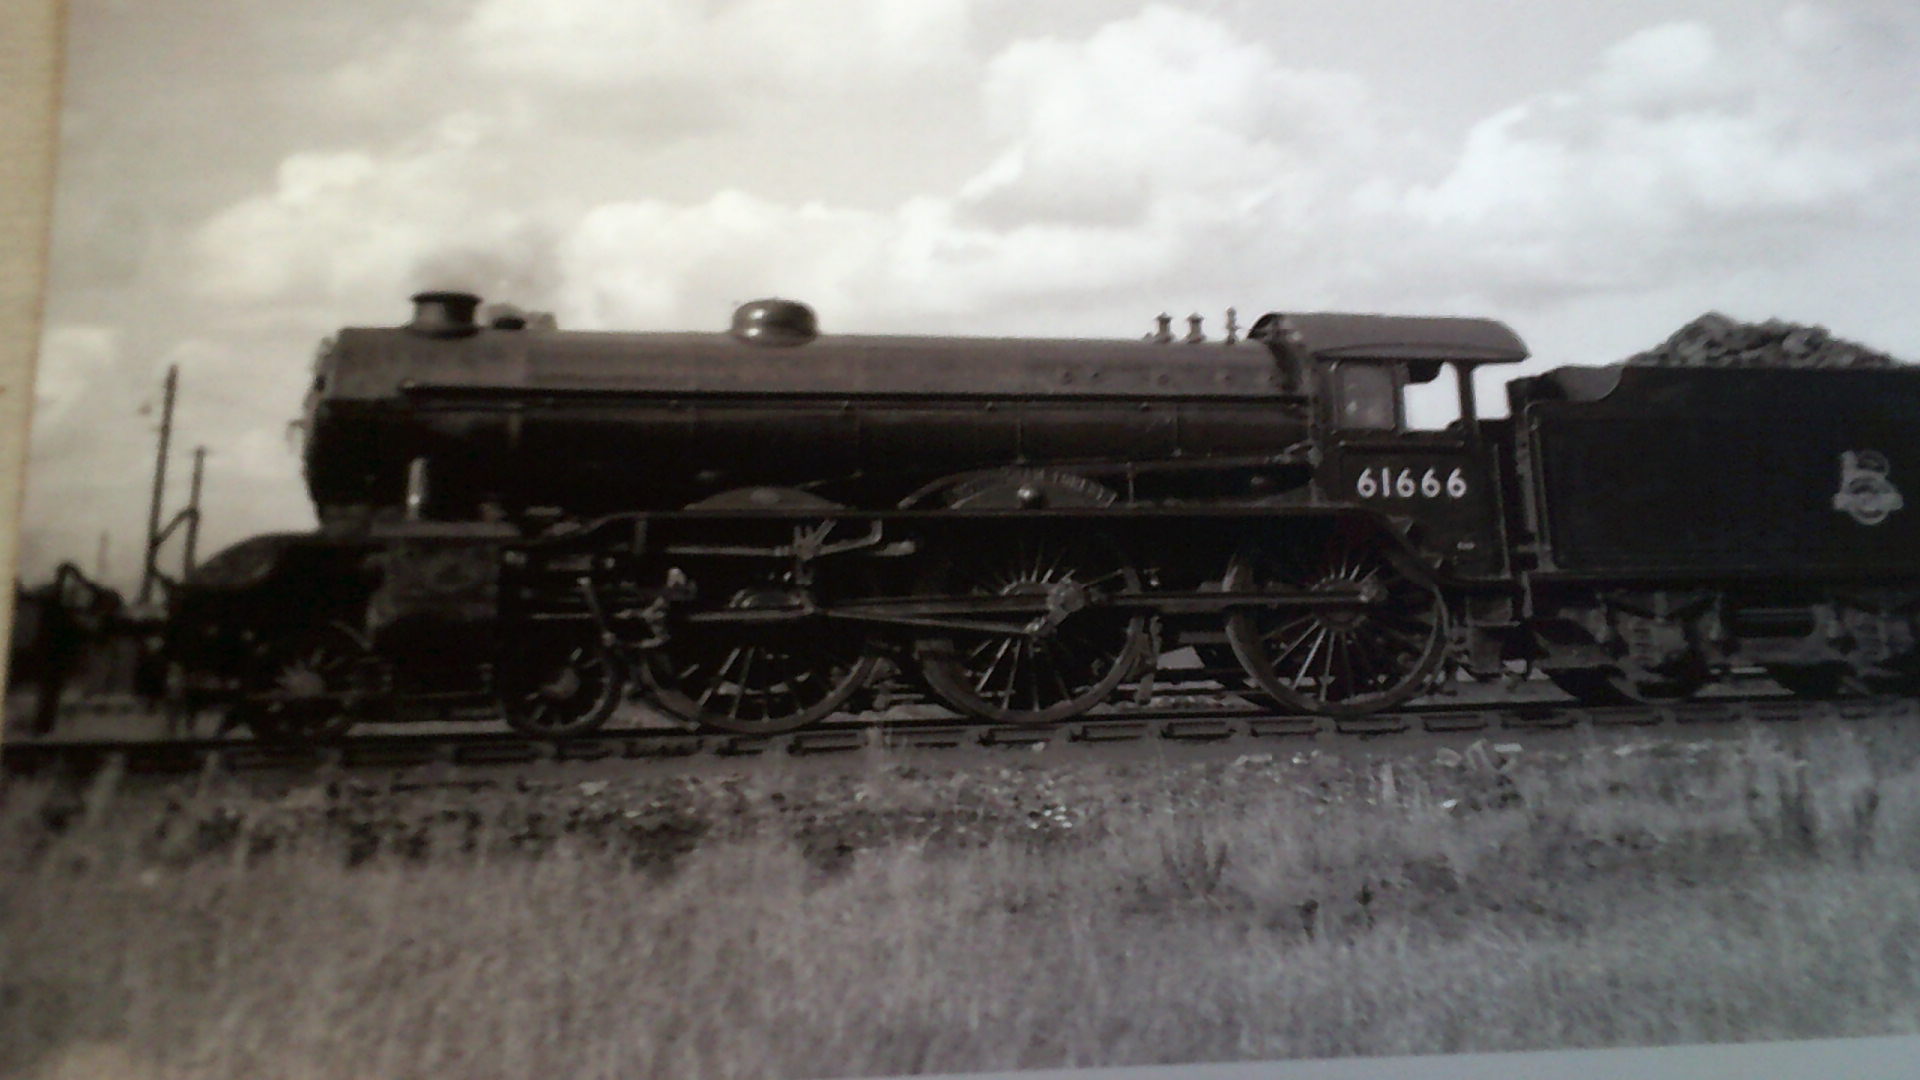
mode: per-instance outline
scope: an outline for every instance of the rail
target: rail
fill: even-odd
[[[697,731],[616,730],[589,737],[552,741],[492,732],[370,735],[332,743],[288,746],[235,737],[152,740],[55,740],[15,742],[0,747],[0,772],[13,776],[42,774],[85,775],[116,761],[130,773],[168,774],[292,772],[321,773],[436,766],[517,767],[545,763],[644,761],[709,755],[734,758],[960,748],[1034,748],[1052,745],[1248,741],[1310,741],[1325,737],[1364,738],[1410,734],[1509,733],[1575,728],[1710,727],[1746,723],[1775,724],[1824,719],[1846,722],[1920,713],[1920,703],[1910,698],[1870,697],[1817,701],[1774,694],[1751,694],[1667,704],[1596,708],[1571,702],[1436,704],[1347,719],[1282,716],[1261,709],[1224,707],[1142,709],[1082,718],[1053,725],[1008,725],[944,720],[832,723],[780,736],[723,735]]]

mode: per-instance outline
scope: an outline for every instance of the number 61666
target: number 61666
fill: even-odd
[[[1428,468],[1421,472],[1415,467],[1380,466],[1363,469],[1354,482],[1354,493],[1362,499],[1385,498],[1438,498],[1461,499],[1468,493],[1469,487],[1461,469],[1456,467],[1442,477],[1438,468]]]

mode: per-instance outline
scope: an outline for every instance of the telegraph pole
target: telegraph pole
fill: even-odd
[[[194,463],[191,477],[189,503],[186,512],[186,535],[184,541],[183,578],[195,570],[197,541],[201,520],[201,500],[204,466],[207,450],[205,446],[197,446],[194,452]]]
[[[160,524],[178,378],[178,365],[170,365],[164,384],[164,398],[148,525],[139,602],[143,606],[150,602],[153,586],[157,576],[156,555],[160,540]]]

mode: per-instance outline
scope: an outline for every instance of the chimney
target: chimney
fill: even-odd
[[[448,291],[429,291],[415,294],[412,298],[415,308],[413,320],[405,328],[425,336],[449,338],[469,335],[479,330],[474,317],[481,298],[471,293]]]

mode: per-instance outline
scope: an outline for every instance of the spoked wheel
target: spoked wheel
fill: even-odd
[[[234,719],[248,728],[257,739],[293,743],[325,741],[343,736],[383,697],[381,682],[364,645],[342,626],[327,624],[288,636],[269,648],[242,681],[243,701],[234,708]]]
[[[925,680],[938,696],[957,710],[995,722],[1039,724],[1057,722],[1083,713],[1105,701],[1146,658],[1150,648],[1147,616],[1104,607],[1106,597],[1140,591],[1140,574],[1112,541],[1098,534],[1021,536],[1006,546],[984,546],[956,553],[926,580],[921,591],[940,596],[989,598],[1022,597],[1033,599],[1040,614],[988,615],[980,620],[980,630],[956,631],[922,639],[916,648]]]
[[[785,733],[822,720],[842,708],[871,677],[875,662],[855,641],[851,647],[826,635],[817,627],[773,637],[743,639],[710,632],[688,632],[648,654],[645,674],[657,704],[672,715],[719,731],[755,735]]]
[[[1920,604],[1912,595],[1902,599],[1869,596],[1844,598],[1840,607],[1840,617],[1861,646],[1850,666],[1846,685],[1876,695],[1912,696],[1920,693]]]
[[[1230,562],[1224,583],[1228,592],[1302,592],[1310,594],[1359,588],[1368,598],[1350,607],[1235,612],[1227,618],[1227,638],[1250,678],[1283,707],[1305,713],[1338,717],[1362,715],[1398,705],[1422,691],[1443,656],[1448,621],[1445,603],[1436,586],[1414,575],[1375,541],[1335,530],[1322,541],[1291,548],[1258,547],[1243,550]]]
[[[876,663],[863,636],[816,620],[797,620],[768,625],[722,624],[683,627],[665,645],[649,652],[642,670],[656,704],[673,716],[721,731],[753,735],[781,734],[820,721],[844,707],[872,676]],[[732,608],[752,607],[766,599],[766,591],[744,590],[728,604]]]
[[[496,692],[506,724],[522,734],[542,738],[562,738],[589,733],[603,727],[619,703],[627,680],[623,666],[583,627],[540,628],[501,657],[497,668]]]

